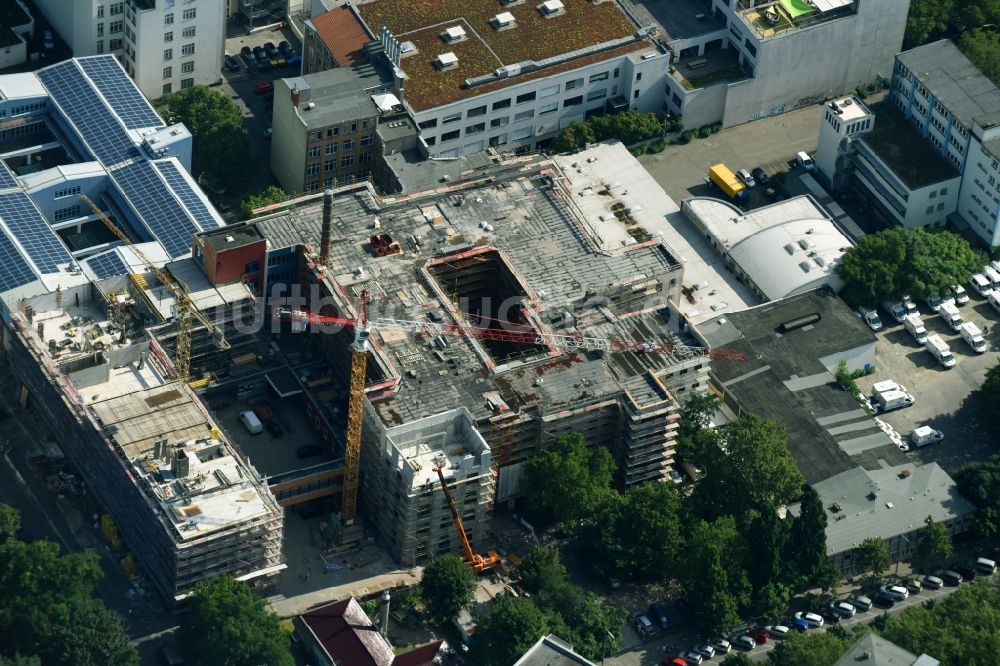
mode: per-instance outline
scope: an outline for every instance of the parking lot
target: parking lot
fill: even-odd
[[[964,320],[976,323],[983,332],[987,345],[987,353],[977,354],[949,327],[922,302],[917,302],[928,334],[937,333],[950,347],[957,364],[951,369],[944,369],[931,354],[885,312],[879,311],[884,328],[877,333],[875,373],[857,381],[858,386],[865,394],[869,393],[874,382],[891,379],[905,386],[915,399],[913,406],[882,414],[880,418],[895,428],[904,438],[908,438],[915,427],[927,424],[943,433],[944,441],[918,449],[913,446],[907,454],[911,459],[921,462],[937,462],[947,471],[951,472],[967,463],[982,459],[997,451],[998,438],[981,419],[981,412],[974,392],[982,385],[986,372],[997,363],[1000,347],[1000,314],[974,293],[970,293],[970,302],[958,308]]]

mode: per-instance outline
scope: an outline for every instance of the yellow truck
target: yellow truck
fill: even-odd
[[[746,187],[728,167],[720,162],[711,166],[709,170],[709,179],[732,200],[739,204],[745,203],[748,199],[748,193]]]

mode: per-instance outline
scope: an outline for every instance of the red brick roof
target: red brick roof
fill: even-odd
[[[305,613],[299,617],[309,628],[335,663],[353,666],[432,666],[434,657],[440,649],[440,640],[399,655],[394,655],[393,651],[378,633],[371,621],[353,597]]]
[[[340,66],[349,66],[367,59],[361,47],[372,39],[350,8],[344,6],[340,6],[311,19],[316,31]]]

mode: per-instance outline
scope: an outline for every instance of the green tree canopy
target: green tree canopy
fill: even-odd
[[[986,460],[968,464],[957,471],[954,476],[955,481],[960,493],[979,508],[976,516],[975,529],[979,537],[985,539],[993,539],[1000,535],[1000,454],[995,454]],[[989,372],[996,375],[998,383],[1000,383],[1000,373],[995,373],[996,367]]]
[[[970,30],[962,34],[959,44],[961,50],[978,69],[994,83],[1000,82],[1000,35],[994,30],[980,29]]]
[[[677,451],[682,458],[696,462],[705,460],[713,455],[714,450],[718,448],[718,431],[711,427],[711,419],[722,402],[712,394],[696,392],[690,395],[682,406],[678,423],[677,438]]]
[[[450,554],[436,558],[425,567],[420,585],[421,596],[430,615],[437,620],[444,621],[451,619],[473,599],[475,587],[475,576],[470,566],[459,557]]]
[[[683,546],[681,531],[680,501],[673,487],[668,484],[645,484],[630,489],[624,496],[608,493],[597,509],[585,519],[579,531],[580,541],[594,568],[604,572],[630,576],[640,580],[663,579],[664,573],[673,568],[678,553]]]
[[[695,461],[709,472],[696,486],[689,503],[695,513],[708,520],[725,515],[733,516],[742,523],[748,522],[754,515],[786,505],[799,495],[804,480],[787,450],[787,428],[775,421],[748,414],[726,425],[721,431],[722,447],[711,447],[703,452],[703,459]]]
[[[587,144],[595,142],[595,135],[593,130],[589,124],[574,121],[554,138],[551,146],[553,151],[558,153],[563,152],[571,152],[585,148]]]
[[[260,192],[246,194],[239,204],[241,219],[250,219],[253,215],[253,209],[287,200],[290,196],[284,190],[277,186],[272,185]]]
[[[524,598],[500,597],[494,603],[489,613],[477,623],[475,639],[470,654],[472,661],[480,666],[509,666],[514,663],[541,637],[553,630],[551,620],[531,600]]]
[[[0,653],[9,657],[20,654],[47,664],[73,666],[101,666],[105,664],[139,665],[138,654],[130,644],[123,622],[93,595],[102,576],[97,556],[92,551],[62,555],[57,544],[43,540],[26,543],[12,536],[20,522],[18,511],[0,504],[5,539],[0,542],[0,635],[4,636]]]
[[[721,664],[723,666],[754,666],[755,662],[744,652],[732,652],[724,658]]]
[[[183,122],[193,137],[192,170],[197,177],[203,177],[216,186],[228,188],[234,187],[246,178],[247,173],[256,171],[256,165],[250,147],[249,137],[245,128],[241,109],[227,96],[218,90],[202,86],[195,86],[161,97],[156,103],[160,112],[169,123]]]
[[[917,554],[922,558],[929,561],[934,561],[950,557],[953,550],[951,538],[943,524],[935,522],[929,514],[923,523],[927,526],[917,545]]]
[[[794,565],[800,577],[807,583],[815,582],[817,575],[827,563],[826,538],[827,515],[821,499],[811,486],[803,484],[799,515],[792,522],[789,539],[786,546],[784,555],[787,562]]]
[[[4,504],[0,504],[0,541],[4,541],[11,538],[15,537],[20,530],[21,526],[21,519],[19,511],[8,505]]]
[[[916,654],[925,653],[939,659],[942,664],[960,664],[964,666],[992,666],[997,663],[996,646],[1000,644],[1000,587],[990,581],[980,580],[963,586],[942,600],[908,608],[897,617],[888,619],[882,632],[885,638]]]
[[[965,239],[949,231],[933,231],[922,228],[892,228],[862,237],[857,245],[848,249],[837,268],[838,273],[846,284],[842,295],[851,305],[870,304],[907,293],[917,297],[946,293],[950,285],[965,283],[985,262],[985,255],[971,247]]]
[[[855,560],[862,570],[871,570],[874,579],[878,577],[888,569],[890,563],[888,547],[885,541],[877,537],[871,537],[864,540],[855,550]]]
[[[589,448],[580,433],[571,433],[557,438],[549,450],[541,453],[525,463],[519,487],[525,503],[530,509],[549,516],[557,522],[572,521],[591,514],[605,495],[611,492],[610,488],[614,467],[613,459],[607,449],[599,445]]]
[[[693,525],[682,558],[682,563],[676,572],[679,580],[686,590],[698,591],[687,598],[694,619],[706,632],[715,633],[724,632],[739,623],[739,610],[749,605],[751,585],[743,567],[747,554],[746,545],[731,516],[725,516],[711,523],[701,520]]]
[[[618,113],[596,116],[587,121],[592,128],[597,141],[616,139],[627,145],[652,138],[662,136],[664,132],[664,126],[653,113],[643,112],[636,110],[629,110]]]
[[[1000,361],[995,366],[989,369],[987,373],[983,384],[977,394],[980,405],[987,419],[995,426],[1000,427]]]
[[[270,611],[263,600],[256,597],[247,585],[225,574],[197,584],[190,598],[190,610],[181,625],[181,632],[188,655],[193,663],[215,666],[258,666],[265,664],[276,666],[291,666],[295,663],[290,652],[290,634],[283,628],[277,615]]]
[[[536,594],[541,590],[552,585],[558,584],[567,579],[567,571],[562,562],[558,551],[550,548],[535,548],[523,559],[520,568],[524,588],[531,594]]]
[[[951,22],[955,16],[955,0],[911,0],[904,39],[904,50],[927,43],[948,31]]]
[[[850,645],[847,640],[827,631],[825,632],[791,633],[786,639],[776,643],[775,647],[768,655],[767,663],[771,666],[833,666],[841,657]]]

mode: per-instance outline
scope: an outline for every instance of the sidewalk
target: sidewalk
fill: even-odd
[[[314,607],[350,597],[361,598],[377,594],[387,589],[391,590],[400,587],[409,587],[419,583],[422,575],[423,567],[416,567],[412,569],[396,570],[368,578],[333,586],[291,597],[285,597],[281,595],[268,598],[269,603],[274,611],[282,618],[289,618],[302,613]]]

